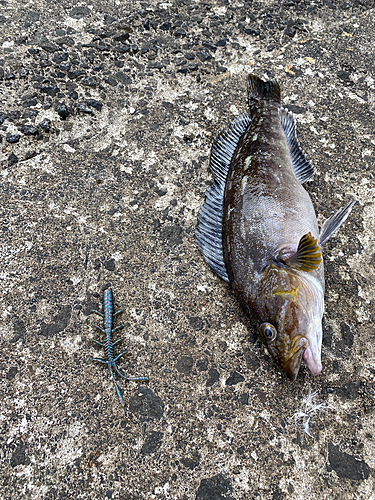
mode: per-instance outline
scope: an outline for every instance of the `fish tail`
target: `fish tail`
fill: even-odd
[[[264,81],[255,75],[251,74],[248,77],[248,100],[250,109],[252,112],[256,111],[260,111],[263,107],[265,101],[272,102],[277,104],[281,104],[281,96],[280,87],[278,83],[274,80]]]

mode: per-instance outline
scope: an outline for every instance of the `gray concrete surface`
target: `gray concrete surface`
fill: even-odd
[[[1,479],[0,498],[5,499],[233,499],[373,499],[375,457],[374,254],[375,54],[374,0],[254,2],[212,0],[165,2],[96,1],[86,2],[0,0],[1,175],[1,388],[0,425]],[[313,380],[304,369],[294,384],[278,372],[237,303],[229,287],[213,274],[201,257],[193,240],[197,214],[213,175],[208,170],[209,149],[216,132],[246,108],[246,74],[251,71],[275,76],[282,85],[284,102],[297,116],[300,142],[318,170],[307,186],[321,222],[352,197],[358,201],[348,222],[325,247],[326,299],[322,374]],[[131,355],[118,364],[130,376],[149,375],[149,383],[118,382],[126,403],[121,408],[108,369],[90,360],[100,353],[90,340],[100,338],[91,309],[101,307],[102,290],[111,284],[117,306],[124,306],[125,344]]]

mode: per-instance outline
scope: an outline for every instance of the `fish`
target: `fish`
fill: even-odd
[[[296,133],[296,124],[293,114],[281,105],[281,91],[277,80],[264,80],[251,73],[248,77],[248,97],[249,113],[243,113],[215,137],[211,151],[210,168],[214,175],[214,184],[207,190],[205,200],[198,214],[198,223],[195,236],[198,247],[205,261],[218,276],[230,284],[243,309],[255,324],[273,360],[289,379],[296,380],[302,361],[314,377],[322,371],[321,350],[323,333],[322,324],[325,286],[322,247],[347,219],[356,201],[351,200],[325,221],[319,231],[316,214],[310,196],[302,185],[315,174],[315,169],[301,148]]]

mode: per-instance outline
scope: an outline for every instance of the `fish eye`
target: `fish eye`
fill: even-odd
[[[261,329],[263,335],[267,341],[272,341],[276,338],[277,334],[277,330],[276,329],[272,324],[268,323],[262,323],[260,326],[260,331]]]

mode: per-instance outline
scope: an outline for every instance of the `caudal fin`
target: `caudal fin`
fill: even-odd
[[[264,81],[255,75],[251,74],[248,77],[248,99],[250,110],[253,112],[262,109],[266,101],[272,101],[278,104],[282,103],[281,102],[281,96],[280,87],[276,80],[272,80],[268,81]]]

